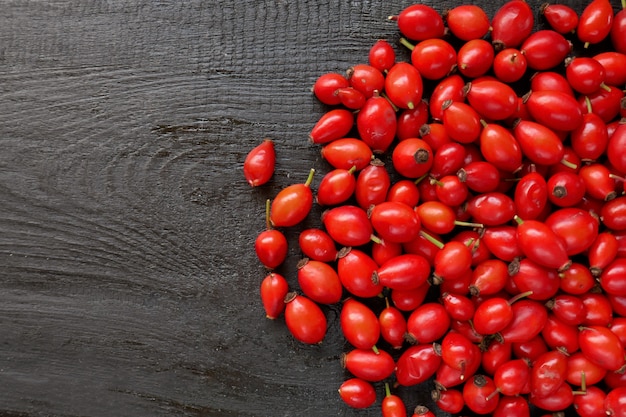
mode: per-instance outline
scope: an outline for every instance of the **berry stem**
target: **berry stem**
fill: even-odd
[[[312,168],[311,169],[308,176],[306,182],[303,184],[308,187],[311,185],[313,179],[314,173],[315,175],[315,170],[316,169]]]
[[[444,248],[444,244],[433,236],[423,230],[420,230],[419,234],[423,237],[428,241],[433,244],[440,249]]]
[[[528,291],[524,292],[517,294],[508,300],[508,305],[512,304],[521,299],[529,296],[533,294],[533,291]]]
[[[270,230],[272,228],[270,216],[270,208],[271,204],[270,199],[267,199],[266,202],[265,209],[265,214],[266,226],[267,230]]]
[[[402,45],[406,47],[410,50],[413,51],[413,50],[415,46],[409,42],[406,38],[402,37],[401,36],[400,40],[399,40]]]
[[[390,387],[388,382],[385,382],[385,395],[386,397],[391,396],[391,394]]]
[[[574,169],[574,170],[577,169],[577,165],[571,162],[566,160],[567,159],[563,159],[559,162],[569,168]]]
[[[460,226],[473,227],[480,228],[484,228],[484,224],[480,223],[469,222],[457,220],[456,221],[455,219],[454,224]]]

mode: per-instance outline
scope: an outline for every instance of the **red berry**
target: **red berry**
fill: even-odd
[[[271,139],[265,139],[262,143],[253,148],[247,155],[243,165],[244,176],[247,182],[253,187],[262,185],[268,182],[271,178],[275,169],[276,156],[275,152],[274,143]]]

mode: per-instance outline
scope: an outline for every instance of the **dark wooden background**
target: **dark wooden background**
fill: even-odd
[[[328,167],[307,139],[309,130],[325,109],[311,96],[310,87],[319,75],[366,61],[368,48],[381,37],[397,45],[397,26],[386,19],[411,2],[378,0],[242,1],[67,0],[47,1],[1,0],[0,11],[0,415],[4,416],[379,416],[378,405],[366,411],[350,410],[341,403],[336,390],[346,376],[339,364],[339,355],[347,348],[338,328],[337,309],[328,307],[329,331],[322,346],[307,346],[293,341],[282,321],[265,320],[257,290],[264,273],[253,252],[253,240],[264,227],[264,201],[289,183],[304,181],[310,167],[318,168],[317,182]],[[241,169],[245,154],[265,136],[275,139],[278,161],[274,178],[268,185],[253,190],[245,183]],[[293,269],[299,257],[296,229],[286,232],[292,244],[288,263],[281,269],[295,286]],[[420,403],[429,405],[429,386],[402,390],[410,410]],[[428,2],[440,10],[461,4],[461,0]],[[318,208],[302,227],[320,224]],[[487,4],[490,15],[501,2]],[[580,11],[583,1],[569,1]]]

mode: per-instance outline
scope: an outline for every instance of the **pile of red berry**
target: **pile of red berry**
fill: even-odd
[[[286,186],[267,205],[267,227],[255,240],[256,255],[269,272],[261,284],[260,295],[268,319],[282,316],[294,339],[311,345],[324,341],[328,323],[321,305],[341,305],[340,326],[350,349],[340,360],[349,377],[338,389],[342,399],[351,407],[366,408],[376,403],[376,383],[386,386],[381,402],[383,417],[408,416],[405,402],[391,389],[432,383],[432,399],[443,412],[501,416],[531,416],[568,410],[582,417],[626,416],[626,98],[626,5],[616,11],[608,0],[593,0],[579,13],[566,5],[546,4],[539,11],[544,29],[536,30],[535,13],[524,0],[507,0],[491,18],[477,5],[461,5],[442,13],[424,4],[412,4],[393,17],[402,37],[399,46],[410,58],[403,62],[390,42],[379,40],[370,48],[368,62],[354,65],[344,74],[329,72],[318,77],[311,91],[328,109],[311,129],[310,138],[330,167],[313,190],[314,169],[305,182]],[[315,204],[324,208],[320,227],[304,229],[298,236],[302,258],[297,267],[297,286],[275,271],[287,258],[288,242],[281,229],[300,225]],[[270,181],[276,161],[273,141],[266,140],[248,154],[243,166],[246,179],[254,187]],[[434,416],[433,412],[418,404],[409,416]]]

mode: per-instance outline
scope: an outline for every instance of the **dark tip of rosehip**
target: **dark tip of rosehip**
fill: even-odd
[[[432,277],[431,284],[434,285],[441,285],[443,282],[444,281],[443,278],[437,275],[433,274]]]
[[[339,259],[340,259],[348,255],[352,249],[351,247],[342,247],[337,253],[336,258]]]
[[[414,153],[414,161],[415,159],[416,163],[421,164],[428,162],[428,161],[430,157],[430,153],[425,149],[420,149]]]
[[[558,268],[558,271],[559,273],[564,272],[568,270],[572,264],[572,262],[573,261],[569,260],[568,261],[564,263],[561,267]]]
[[[298,295],[297,292],[293,291],[288,293],[287,293],[284,299],[284,302],[287,303],[288,303],[294,300],[297,296]]]
[[[513,276],[519,272],[520,266],[520,262],[519,258],[516,258],[509,263],[508,268],[508,272],[509,276]]]
[[[567,191],[566,187],[558,185],[554,187],[552,191],[552,195],[557,198],[563,198],[567,196]]]
[[[463,168],[462,168],[458,170],[456,174],[460,181],[462,182],[466,182],[467,178],[467,173],[465,169]]]
[[[468,288],[470,295],[477,297],[480,293],[480,292],[479,288],[473,285],[470,285]]]
[[[473,381],[474,384],[479,387],[485,386],[487,383],[487,379],[485,376],[481,374],[478,374],[474,376]]]
[[[492,43],[493,46],[495,51],[499,51],[505,49],[506,47],[505,43],[499,40],[493,40]]]
[[[443,391],[447,390],[447,388],[437,380],[434,380],[433,382],[435,386],[435,389],[431,391],[431,399],[435,402],[439,400],[441,395],[441,391]]]
[[[467,96],[469,93],[471,89],[472,85],[471,81],[469,81],[463,86],[462,91],[463,96]]]
[[[296,268],[299,269],[303,268],[309,261],[309,259],[307,258],[303,258],[297,263]]]
[[[423,415],[429,412],[430,411],[427,407],[420,405],[418,405],[414,410],[414,414],[419,415]]]

